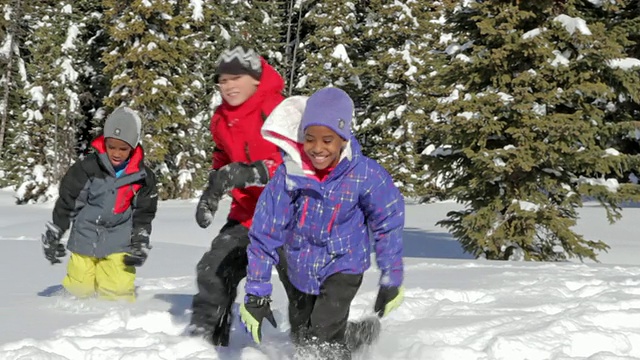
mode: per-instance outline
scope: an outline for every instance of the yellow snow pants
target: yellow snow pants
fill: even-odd
[[[135,267],[125,265],[123,259],[126,253],[115,253],[110,255],[105,258],[98,258],[72,253],[71,253],[67,268],[67,275],[63,280],[62,284],[67,291],[73,295],[80,298],[89,297],[96,295],[101,299],[112,300],[120,300],[135,301],[135,287],[134,283],[136,271]]]

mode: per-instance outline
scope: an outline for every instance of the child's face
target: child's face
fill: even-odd
[[[313,125],[306,128],[305,133],[305,140],[303,146],[304,151],[311,161],[314,167],[319,170],[323,170],[330,167],[334,167],[338,164],[342,150],[347,141],[342,138],[334,131],[328,127],[324,126]]]
[[[118,166],[128,159],[132,151],[131,146],[125,142],[119,139],[111,138],[106,138],[105,141],[106,152],[109,159],[111,163],[114,167]]]
[[[221,74],[218,80],[218,85],[220,89],[222,98],[231,106],[237,106],[242,104],[255,93],[260,82],[251,76],[246,74],[242,75]]]

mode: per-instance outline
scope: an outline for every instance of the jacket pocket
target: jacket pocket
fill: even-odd
[[[301,234],[294,232],[290,242],[287,243],[289,249],[294,250],[299,250],[302,248],[305,241],[305,237]]]
[[[352,246],[351,235],[347,236],[334,236],[327,240],[326,245],[327,252],[332,255],[341,255],[349,253],[352,251]]]

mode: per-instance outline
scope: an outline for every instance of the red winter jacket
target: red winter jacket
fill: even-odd
[[[271,176],[282,162],[282,158],[278,149],[274,144],[263,139],[261,132],[261,128],[266,118],[283,99],[284,79],[262,58],[262,72],[261,79],[256,92],[244,103],[235,107],[231,106],[224,101],[216,110],[211,121],[210,128],[215,146],[213,157],[213,169],[218,169],[227,164],[234,162],[249,163],[265,159]],[[232,190],[231,195],[233,199],[228,219],[238,221],[248,228],[250,227],[257,202],[264,187],[249,187],[245,188]]]

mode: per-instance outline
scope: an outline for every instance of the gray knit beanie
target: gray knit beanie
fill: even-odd
[[[130,108],[122,106],[116,109],[108,116],[105,122],[103,134],[105,138],[113,138],[121,140],[128,144],[133,148],[137,146],[140,140],[141,130],[141,120],[138,114]]]

